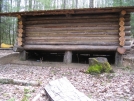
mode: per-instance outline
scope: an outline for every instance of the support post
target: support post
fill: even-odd
[[[71,63],[72,63],[72,51],[66,51],[64,55],[64,61],[63,59],[64,63],[68,63],[66,64]]]
[[[115,54],[115,65],[117,66],[121,66],[123,63],[123,55],[117,52]]]
[[[25,50],[24,50],[20,52],[20,60],[25,61],[27,58],[27,54]]]

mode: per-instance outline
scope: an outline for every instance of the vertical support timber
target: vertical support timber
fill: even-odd
[[[27,58],[27,54],[25,50],[24,50],[20,52],[20,60],[25,61]]]
[[[123,55],[117,52],[115,54],[115,65],[117,66],[121,66],[123,63]]]
[[[68,63],[66,64],[71,63],[72,63],[72,51],[66,51],[64,55],[64,61],[63,59],[64,63]]]

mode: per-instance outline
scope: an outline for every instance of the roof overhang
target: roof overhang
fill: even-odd
[[[98,8],[91,8],[77,9],[66,9],[52,10],[45,10],[31,11],[17,12],[0,13],[0,16],[6,16],[17,17],[19,15],[24,16],[28,16],[43,15],[55,15],[66,14],[64,15],[69,14],[95,14],[100,13],[98,14],[105,13],[119,13],[123,10],[124,10],[128,13],[134,12],[134,6],[129,6],[131,7],[112,7]]]

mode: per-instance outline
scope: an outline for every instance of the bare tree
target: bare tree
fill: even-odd
[[[32,10],[32,0],[29,0],[29,9],[27,10]]]
[[[20,11],[20,4],[21,0],[17,0],[17,12]]]
[[[76,0],[76,8],[78,8],[78,0]]]
[[[0,0],[0,12],[2,12],[2,0]],[[1,30],[0,31],[0,48],[1,46],[1,34],[2,36]],[[0,29],[1,29],[1,16],[0,18]]]
[[[89,8],[93,8],[94,6],[94,0],[89,0]]]
[[[66,9],[66,0],[63,0],[63,9]]]

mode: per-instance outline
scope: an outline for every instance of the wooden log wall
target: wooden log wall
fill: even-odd
[[[20,42],[19,46],[20,45],[24,44],[24,49],[27,50],[64,50],[62,51],[69,50],[81,50],[108,51],[116,51],[117,47],[120,45],[124,47],[128,50],[131,48],[130,45],[130,14],[123,14],[125,15],[121,16],[120,17],[118,13],[113,13],[111,14],[93,14],[75,15],[71,15],[45,16],[30,16],[26,17],[25,22],[25,29],[23,29],[24,24],[20,22],[23,20],[19,20],[19,32],[18,37],[19,35],[18,42]],[[22,40],[22,36],[24,32],[26,33],[23,39]]]

